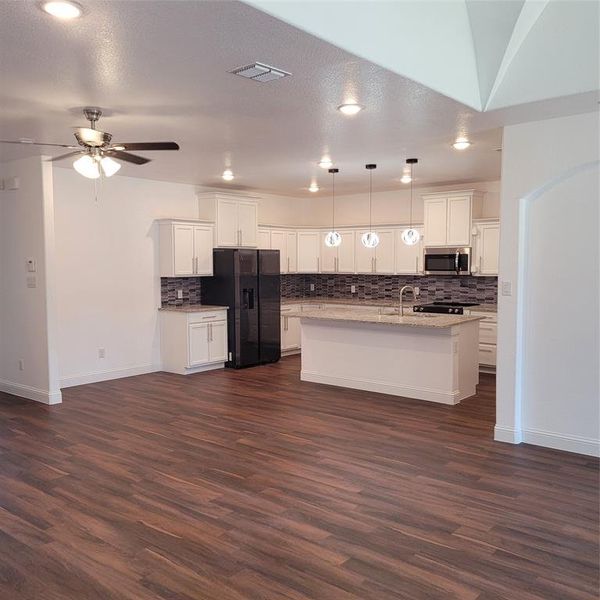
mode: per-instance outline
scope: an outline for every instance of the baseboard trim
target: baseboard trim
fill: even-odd
[[[526,443],[591,456],[600,457],[600,440],[578,436],[568,435],[540,430],[524,429],[522,433],[522,441]]]
[[[402,386],[365,379],[332,376],[301,370],[301,380],[317,383],[374,392],[439,403],[450,405],[454,405],[459,403],[461,399],[458,390],[448,393],[440,390],[415,388],[408,386]]]
[[[522,441],[521,431],[513,428],[508,427],[504,427],[496,425],[494,429],[494,440],[505,443],[516,444],[520,444]]]
[[[6,380],[0,379],[0,391],[20,397],[49,405],[60,404],[62,401],[62,396],[61,391],[53,392],[13,382]]]
[[[127,377],[140,375],[155,372],[161,370],[161,365],[147,364],[120,369],[116,369],[69,376],[62,378],[60,382],[61,388],[65,388]]]

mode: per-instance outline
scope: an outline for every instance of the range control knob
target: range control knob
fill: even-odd
[[[458,314],[460,311],[460,309],[456,308],[455,310],[455,314],[456,312]]]

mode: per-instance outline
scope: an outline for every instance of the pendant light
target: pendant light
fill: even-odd
[[[410,191],[410,227],[402,232],[401,237],[404,244],[411,246],[417,244],[420,239],[420,234],[413,226],[413,179],[414,181],[413,172],[413,165],[418,163],[418,158],[410,158],[405,161],[410,167],[411,186]]]
[[[378,166],[375,164],[366,164],[365,167],[369,172],[369,231],[363,234],[361,240],[362,244],[367,248],[375,248],[379,243],[379,237],[377,233],[372,230],[372,171]]]
[[[339,168],[330,168],[328,172],[332,174],[332,229],[327,234],[325,238],[325,242],[326,246],[331,247],[336,247],[341,244],[342,240],[340,233],[335,230],[335,174],[339,172]]]

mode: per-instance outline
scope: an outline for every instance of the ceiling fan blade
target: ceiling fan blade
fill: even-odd
[[[65,159],[76,155],[82,154],[82,152],[80,151],[74,151],[76,152],[72,152],[61,155],[48,159],[48,162],[52,162]]]
[[[31,141],[26,141],[20,140],[16,141],[8,140],[0,140],[0,143],[17,144],[25,145],[44,146],[60,147],[65,148],[70,148],[74,149],[78,147],[76,146],[65,144],[43,143]]]
[[[179,150],[179,145],[174,142],[138,142],[136,143],[122,143],[114,144],[115,147],[121,149],[128,151],[131,150],[145,150],[149,151],[170,150]]]
[[[150,159],[129,153],[121,151],[115,150],[106,150],[104,154],[123,161],[139,165],[145,164],[151,161]]]

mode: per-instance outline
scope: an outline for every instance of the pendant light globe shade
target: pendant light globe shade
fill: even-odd
[[[329,247],[336,247],[340,245],[342,241],[342,238],[339,232],[335,231],[331,231],[326,234],[325,240],[325,245]]]
[[[363,234],[361,240],[362,244],[367,248],[374,248],[378,246],[379,242],[379,237],[377,233],[370,231]]]
[[[414,245],[418,243],[420,239],[420,233],[416,229],[412,228],[408,228],[402,232],[401,237],[404,244],[410,246]]]
[[[73,166],[76,171],[84,177],[92,179],[96,179],[100,177],[100,169],[97,161],[91,156],[86,154],[81,157],[73,162]]]
[[[100,162],[101,167],[103,172],[106,177],[110,177],[118,172],[121,168],[121,164],[114,160],[109,157],[103,157]]]

